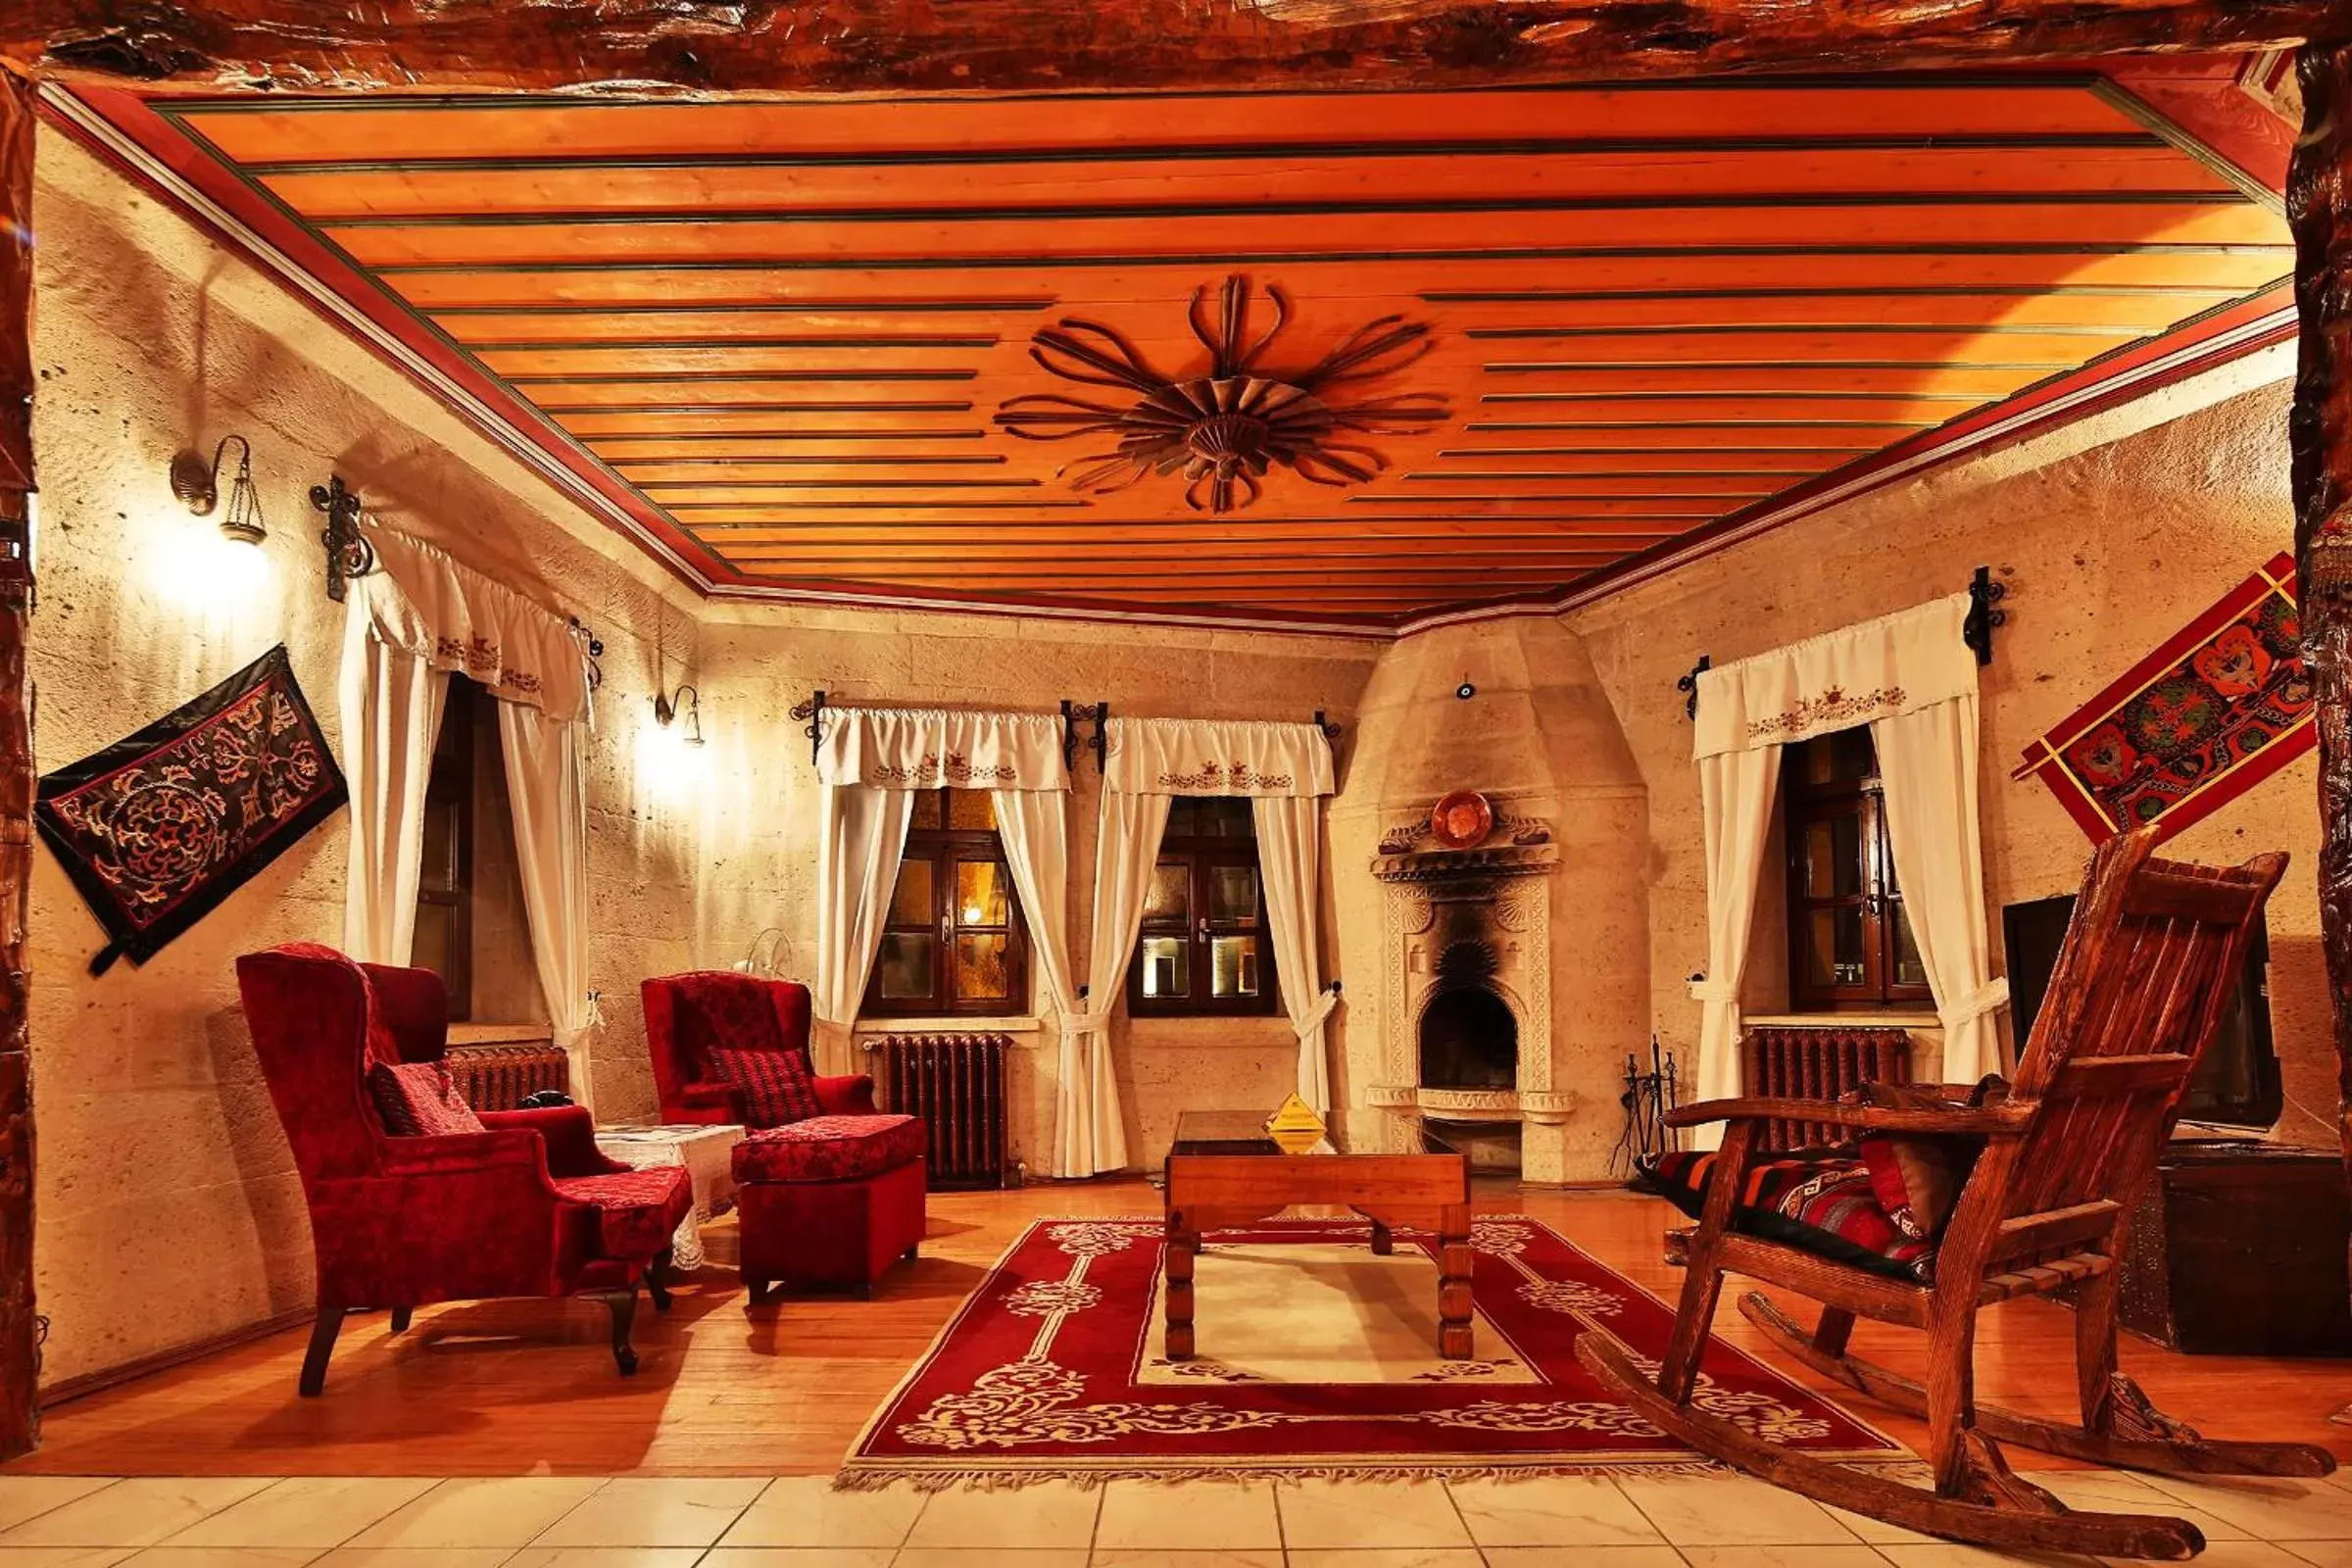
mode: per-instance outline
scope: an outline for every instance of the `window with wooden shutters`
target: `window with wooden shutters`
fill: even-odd
[[[1934,1002],[1907,916],[1889,847],[1874,747],[1867,727],[1827,734],[1786,749],[1782,792],[1787,831],[1792,1004],[1801,1011]]]
[[[1171,802],[1170,814],[1146,904],[1128,983],[1129,1009],[1136,1015],[1267,1014],[1278,1010],[1278,997],[1251,804],[1248,799],[1176,797]]]
[[[861,1011],[865,1016],[1005,1016],[1029,1005],[1028,956],[1019,907],[1002,849],[991,797],[987,792],[942,789],[917,794],[899,876]]]

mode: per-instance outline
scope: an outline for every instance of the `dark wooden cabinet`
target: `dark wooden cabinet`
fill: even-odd
[[[2352,1299],[2348,1299],[2346,1258],[2352,1220],[2341,1157],[2332,1151],[2237,1140],[2179,1140],[2170,1147],[2132,1222],[2121,1292],[2121,1324],[2126,1330],[2185,1353],[2293,1356],[2352,1356]]]

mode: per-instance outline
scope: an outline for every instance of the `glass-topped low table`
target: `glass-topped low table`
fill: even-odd
[[[1191,1111],[1180,1114],[1165,1169],[1166,1356],[1172,1363],[1195,1356],[1195,1260],[1203,1232],[1249,1225],[1293,1204],[1335,1205],[1351,1209],[1371,1222],[1373,1251],[1386,1255],[1393,1250],[1392,1231],[1402,1226],[1434,1231],[1439,1238],[1439,1354],[1447,1359],[1472,1359],[1469,1160],[1415,1123],[1415,1152],[1285,1154],[1264,1130],[1265,1113],[1245,1111]]]

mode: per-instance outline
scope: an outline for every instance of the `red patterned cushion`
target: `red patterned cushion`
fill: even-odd
[[[819,1116],[755,1132],[733,1150],[733,1176],[740,1182],[806,1182],[854,1179],[879,1174],[923,1158],[927,1149],[928,1128],[920,1118],[896,1114],[853,1114]]]
[[[773,1128],[819,1116],[822,1111],[806,1056],[798,1051],[712,1049],[705,1054],[714,1078],[736,1090],[748,1126],[757,1129]]]
[[[676,1228],[692,1206],[692,1183],[683,1167],[663,1166],[586,1176],[554,1178],[554,1185],[564,1200],[595,1206],[600,1210],[601,1251],[606,1258],[649,1260],[670,1246]]]
[[[387,1134],[406,1137],[478,1133],[487,1130],[465,1100],[446,1067],[439,1061],[392,1064],[378,1061],[368,1067],[368,1083]]]
[[[1859,1139],[1858,1152],[1881,1206],[1907,1237],[1929,1241],[1938,1240],[1984,1143],[1982,1137],[1870,1132]],[[1944,1110],[1997,1103],[2006,1099],[2010,1086],[1997,1075],[1987,1075],[1961,1100],[1950,1099],[1940,1086],[1870,1083],[1840,1098],[1844,1102],[1892,1108]]]
[[[1739,1229],[1881,1274],[1913,1283],[1932,1280],[1936,1248],[1932,1241],[1906,1235],[1881,1205],[1863,1162],[1843,1155],[1814,1153],[1750,1161],[1734,1215]],[[1700,1214],[1717,1154],[1713,1151],[1676,1152],[1642,1162],[1640,1182],[1692,1217]]]

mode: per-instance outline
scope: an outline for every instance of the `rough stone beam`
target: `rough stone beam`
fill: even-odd
[[[1433,85],[1754,72],[1813,72],[2076,58],[2114,52],[2248,48],[2352,36],[2352,9],[2338,0],[390,0],[365,5],[300,0],[13,0],[0,14],[0,57],[63,75],[228,88],[314,90],[677,90],[710,92]]]
[[[30,414],[33,385],[30,340],[34,99],[32,84],[15,72],[0,68],[0,1460],[25,1452],[37,1444],[38,1333],[32,1284],[33,1125],[27,1048],[25,948],[34,780],[27,714],[24,645],[30,579],[25,548],[32,477]]]
[[[2319,711],[2321,842],[2318,874],[2323,939],[2339,1070],[2339,1135],[2352,1180],[2352,46],[2307,49],[2299,63],[2307,121],[2291,166],[2288,198],[2298,254],[2296,284],[2300,325],[2300,365],[2290,423],[2299,584],[2306,656],[2316,679]]]

